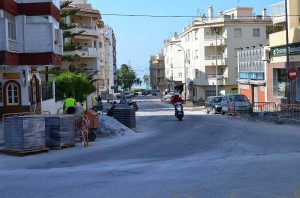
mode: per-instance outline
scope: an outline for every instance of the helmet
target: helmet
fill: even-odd
[[[179,93],[177,92],[176,91],[175,96],[179,96]]]

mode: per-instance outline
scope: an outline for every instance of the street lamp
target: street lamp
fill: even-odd
[[[160,62],[157,62],[156,67],[156,90],[158,90],[158,86],[157,75],[158,63]]]
[[[181,48],[183,50],[184,54],[184,81],[185,79],[184,88],[184,98],[186,102],[186,100],[187,87],[186,86],[187,82],[186,67],[186,53],[184,49],[181,45],[176,45],[176,46]]]
[[[289,57],[289,39],[288,22],[288,16],[287,11],[288,13],[287,4],[287,0],[285,0],[285,13],[286,21],[285,19],[286,23],[286,60],[287,58],[286,63],[286,67],[287,73],[290,68]],[[290,104],[290,100],[291,86],[290,88],[291,84],[291,80],[290,82],[289,78],[286,78],[287,84],[286,86],[287,90],[287,104]]]

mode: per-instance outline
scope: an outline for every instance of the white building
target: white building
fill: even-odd
[[[49,100],[54,102],[54,94],[53,85],[49,85],[46,78],[42,78],[41,73],[49,67],[58,67],[61,65],[62,45],[62,32],[59,28],[60,14],[60,2],[56,0],[6,0],[0,2],[0,115],[7,113],[11,113],[30,112],[39,113],[44,110],[41,104]]]
[[[266,45],[268,41],[269,28],[273,25],[271,19],[266,16],[266,10],[264,9],[261,15],[254,15],[253,8],[241,7],[236,8],[220,13],[215,17],[213,9],[210,5],[208,11],[208,16],[202,15],[185,28],[181,35],[181,40],[180,45],[185,54],[180,56],[185,58],[185,69],[183,73],[184,77],[182,84],[187,84],[187,98],[194,101],[203,100],[212,95],[224,95],[232,91],[237,91],[238,66],[237,65],[237,52],[244,48],[251,48]],[[178,65],[173,65],[173,67],[179,67],[184,64],[182,59],[182,64]],[[170,46],[164,50],[172,50]]]
[[[116,40],[114,32],[112,28],[106,25],[101,30],[103,37],[104,38],[102,48],[103,46],[103,53],[101,56],[102,61],[102,65],[104,69],[104,82],[105,82],[101,88],[101,93],[105,93],[106,96],[103,98],[107,98],[111,99],[114,92],[117,78],[117,69],[116,48]]]
[[[96,97],[101,94],[101,88],[105,80],[103,76],[105,75],[103,68],[101,70],[101,63],[103,60],[101,56],[104,52],[103,45],[103,41],[105,38],[102,34],[101,28],[103,28],[104,24],[99,10],[93,9],[92,5],[85,0],[76,0],[68,7],[62,9],[66,10],[70,10],[79,9],[76,13],[68,16],[64,18],[66,24],[72,24],[77,26],[70,30],[64,30],[69,31],[75,36],[66,37],[64,42],[67,43],[69,42],[78,47],[78,50],[65,50],[64,55],[69,55],[73,56],[76,55],[80,57],[80,59],[73,62],[63,61],[62,68],[67,69],[71,66],[74,68],[81,68],[91,74],[93,74],[93,82],[96,89],[95,93],[88,95],[86,103],[86,108],[92,108],[92,100]]]
[[[164,45],[164,51],[163,49],[165,64],[165,77],[167,80],[167,89],[170,91],[176,90],[180,90],[180,93],[183,89],[183,83],[185,82],[184,75],[183,63],[184,57],[182,49],[177,46],[181,44],[181,41],[177,33],[175,32],[171,39],[167,40],[165,40]]]

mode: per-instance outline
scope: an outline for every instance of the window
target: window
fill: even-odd
[[[253,37],[260,37],[260,29],[258,28],[254,28],[253,31]]]
[[[0,102],[3,102],[3,97],[2,86],[2,82],[0,82]]]
[[[199,54],[197,49],[195,52],[195,59],[198,59],[198,54]]]
[[[50,23],[54,25],[56,29],[59,29],[59,23],[51,16],[27,16],[26,19],[26,23],[30,24],[39,23]]]
[[[12,82],[8,84],[7,83],[6,89],[6,93],[7,93],[6,97],[7,105],[19,105],[20,103],[19,98],[19,94],[20,92],[18,84],[17,84],[13,82]]]
[[[240,28],[234,28],[234,37],[242,37],[242,29]]]
[[[195,72],[195,77],[198,78],[200,77],[200,73],[199,69],[196,69]]]
[[[198,31],[195,31],[195,40],[198,40]]]
[[[4,16],[8,21],[8,38],[14,40],[16,40],[16,29],[15,16],[7,12],[4,12]]]
[[[273,69],[273,96],[278,97],[286,97],[286,86],[287,76],[286,69]]]

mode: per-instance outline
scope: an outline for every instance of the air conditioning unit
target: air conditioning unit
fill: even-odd
[[[263,61],[268,61],[270,58],[269,54],[270,52],[268,48],[266,46],[264,49],[263,47],[262,58]]]

